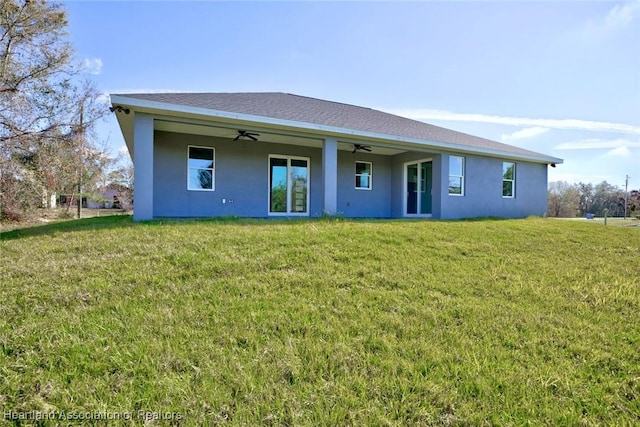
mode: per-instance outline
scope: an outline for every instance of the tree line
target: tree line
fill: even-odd
[[[55,195],[64,195],[81,203],[82,199],[111,180],[127,182],[126,170],[114,171],[115,161],[98,142],[95,133],[95,126],[108,112],[105,98],[88,78],[81,64],[77,62],[66,29],[68,25],[67,15],[61,4],[38,0],[0,0],[0,220],[19,220],[24,213],[36,207],[45,207],[55,200]]]
[[[569,184],[563,180],[549,183],[547,215],[553,217],[581,217],[591,214],[598,217],[611,216],[622,217],[625,213],[625,190],[604,181],[595,185],[588,183]],[[626,212],[628,217],[640,215],[640,190],[631,190],[626,195],[627,208]]]

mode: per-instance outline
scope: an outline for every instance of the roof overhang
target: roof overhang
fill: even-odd
[[[113,107],[121,106],[125,109],[130,109],[130,114],[120,110],[115,113],[129,151],[133,158],[133,134],[134,118],[136,113],[146,114],[154,116],[155,130],[220,137],[233,139],[238,129],[261,133],[260,142],[282,143],[314,147],[321,147],[324,138],[334,138],[339,141],[338,149],[351,150],[354,144],[364,144],[375,147],[375,154],[392,155],[408,151],[439,153],[450,152],[465,154],[474,154],[555,165],[563,163],[562,159],[535,153],[529,154],[490,149],[443,142],[370,132],[311,123],[209,109],[183,105],[146,100],[119,95],[111,95],[111,103]]]

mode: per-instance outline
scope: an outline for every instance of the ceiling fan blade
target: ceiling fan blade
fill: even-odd
[[[354,144],[354,147],[352,153],[356,153],[356,151],[360,150],[364,151],[371,152],[372,150],[370,146],[366,146],[359,144]]]
[[[261,135],[257,133],[252,133],[245,130],[237,130],[238,134],[234,139],[234,141],[238,141],[241,138],[245,138],[250,139],[254,141],[258,141],[259,140],[255,137]]]

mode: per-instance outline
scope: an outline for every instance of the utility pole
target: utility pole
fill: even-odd
[[[626,221],[627,216],[628,200],[628,183],[629,177],[628,173],[625,177],[625,188],[624,207],[624,218]]]

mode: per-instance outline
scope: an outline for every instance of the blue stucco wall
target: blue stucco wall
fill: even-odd
[[[465,155],[465,185],[464,196],[454,196],[448,195],[448,155],[443,155],[441,189],[442,196],[441,213],[440,218],[449,219],[492,216],[497,217],[512,217],[516,218],[534,215],[541,216],[545,214],[547,203],[547,166],[543,164],[516,161],[516,198],[502,198],[502,169],[503,159],[486,157]]]
[[[309,186],[310,202],[309,217],[322,216],[323,208],[322,149],[297,146],[246,141],[232,141],[228,139],[155,131],[153,171],[153,217],[202,217],[221,216],[268,217],[268,155],[298,156],[310,158],[310,175]],[[546,209],[547,187],[547,165],[516,161],[516,198],[508,199],[502,197],[502,159],[465,155],[465,196],[448,196],[448,154],[406,152],[393,156],[385,156],[362,152],[338,151],[337,213],[345,217],[396,218],[404,217],[404,204],[405,192],[404,173],[405,163],[430,158],[433,166],[432,218],[450,219],[488,216],[507,217],[523,217],[531,215],[544,215]],[[215,147],[215,191],[187,191],[187,149],[188,145]],[[372,190],[355,189],[355,161],[372,162]]]
[[[153,186],[154,182],[153,169],[153,154],[154,122],[153,117],[145,114],[136,113],[134,119],[134,155],[133,159],[135,166],[134,170],[135,192],[134,200],[135,204],[133,215],[136,221],[153,219]]]
[[[321,150],[302,147],[268,144],[245,141],[235,141],[211,137],[164,132],[156,132],[154,156],[154,217],[200,217],[221,216],[266,217],[268,213],[268,154],[276,154],[306,157],[310,157],[310,212],[321,212],[322,207],[321,193],[315,190],[321,189],[320,170]],[[215,148],[215,191],[187,191],[187,149],[188,145],[195,145]]]
[[[411,152],[395,155],[392,159],[392,204],[391,209],[393,218],[401,218],[405,216],[405,200],[406,195],[405,182],[405,164],[409,162],[413,162],[425,159],[432,159],[432,185],[433,189],[432,196],[432,218],[440,218],[440,208],[441,194],[437,189],[441,187],[441,155],[433,153],[422,153]]]
[[[321,216],[323,208],[322,152],[321,148],[311,148],[289,145],[230,140],[211,137],[156,131],[154,153],[154,217],[200,217],[221,216],[268,217],[268,155],[275,155],[310,157],[310,182],[309,186],[310,202],[309,217]],[[390,216],[389,200],[390,184],[389,157],[338,151],[338,213],[347,217],[365,217],[386,218]],[[189,145],[215,147],[215,191],[187,191],[187,149]],[[373,190],[355,190],[355,160],[369,161],[373,162]],[[222,198],[228,202],[223,205]]]
[[[391,194],[391,160],[389,156],[383,156],[361,152],[353,153],[341,150],[338,154],[338,213],[346,217],[391,218],[390,198]],[[372,190],[355,189],[355,161],[372,162]]]

